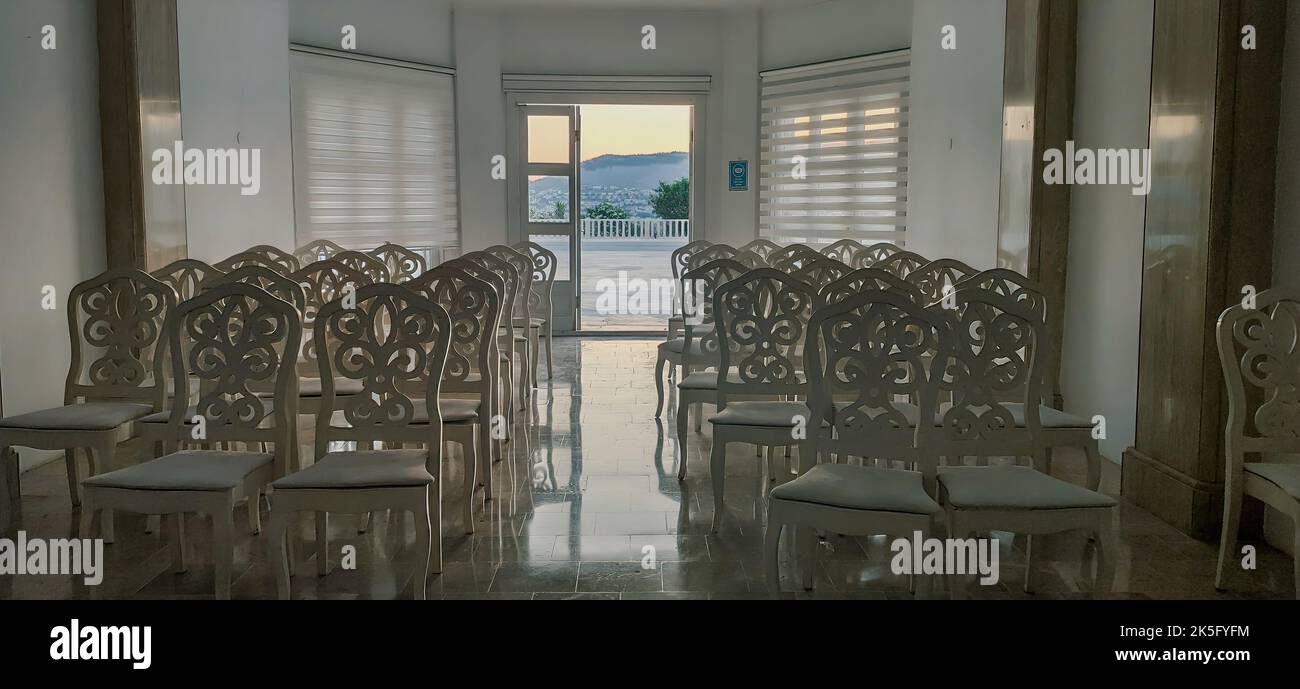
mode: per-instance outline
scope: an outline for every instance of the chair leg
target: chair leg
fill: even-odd
[[[546,326],[547,330],[545,338],[546,342],[546,358],[548,382],[553,379],[553,353],[552,349],[553,331],[550,317],[548,316]]]
[[[784,524],[774,518],[769,511],[768,525],[765,536],[764,549],[764,566],[768,593],[774,598],[779,598],[780,594],[778,557],[779,553],[779,543]]]
[[[661,352],[656,362],[655,378],[657,401],[655,414],[655,418],[661,418],[661,415],[664,403],[664,370],[667,359]]]
[[[1033,594],[1032,578],[1033,566],[1033,541],[1034,537],[1031,535],[1026,535],[1026,569],[1023,589],[1026,594]]]
[[[113,470],[113,457],[116,444],[110,440],[91,448],[92,475],[106,473]],[[112,509],[104,509],[101,514],[101,535],[106,543],[114,543],[114,514]]]
[[[67,478],[72,505],[76,507],[82,504],[78,462],[75,448],[64,450]]]
[[[177,512],[174,516],[175,535],[174,550],[173,558],[174,572],[178,574],[184,573],[188,570],[187,559],[187,544],[185,530],[185,515]]]
[[[21,496],[18,461],[17,454],[8,446],[0,445],[0,532],[6,531],[16,523],[19,509]]]
[[[233,539],[234,526],[233,521],[233,507],[228,498],[224,508],[219,508],[211,515],[213,522],[213,559],[215,567],[215,592],[217,600],[229,600],[231,596],[231,584],[233,565],[234,548]]]
[[[810,591],[814,589],[813,578],[813,572],[816,566],[816,553],[817,539],[816,532],[811,528],[800,527],[795,529],[795,543],[797,555],[798,570],[800,575],[802,588],[806,591]]]
[[[1117,551],[1114,531],[1110,524],[1110,514],[1107,510],[1101,518],[1102,524],[1096,529],[1095,536],[1098,558],[1098,579],[1095,585],[1095,592],[1114,592],[1117,560]]]
[[[1099,491],[1100,487],[1101,473],[1101,460],[1097,441],[1093,440],[1085,445],[1085,451],[1087,455],[1087,486],[1090,490]]]
[[[260,513],[260,500],[261,490],[255,490],[247,499],[246,504],[248,515],[249,525],[251,534],[255,535],[259,535],[262,529]]]
[[[431,533],[431,540],[430,571],[435,574],[441,574],[443,570],[443,560],[441,536],[442,531],[441,500],[441,480],[436,479],[428,491],[426,504]],[[421,516],[418,512],[413,515],[416,527],[416,535],[418,542]]]
[[[1229,472],[1226,482],[1224,513],[1221,535],[1219,557],[1216,570],[1215,589],[1221,592],[1226,591],[1226,568],[1229,561],[1236,561],[1237,554],[1236,549],[1241,507],[1243,497],[1239,482],[1244,478],[1240,473]]]
[[[80,537],[84,539],[92,538],[92,523],[94,514],[96,510],[93,491],[87,491],[82,502],[80,513]]]
[[[687,470],[687,431],[689,412],[689,405],[683,402],[679,401],[676,412],[676,427],[678,443],[678,448],[679,468],[678,477],[679,481],[685,479]]]
[[[318,576],[324,577],[328,571],[328,513],[319,511],[315,513],[315,532],[317,551],[317,570]]]
[[[479,482],[478,472],[482,471],[484,475],[484,482],[487,486],[485,492],[490,496],[491,489],[490,485],[492,468],[490,458],[485,456],[490,449],[491,439],[482,430],[485,426],[479,423],[476,435],[478,442],[471,438],[471,448],[461,447],[464,460],[465,472],[463,492],[465,528],[468,535],[475,532],[474,497],[476,487]]]
[[[724,501],[725,475],[725,455],[726,441],[721,439],[717,433],[715,433],[710,459],[711,479],[713,488],[714,506],[714,515],[711,530],[716,533],[720,526],[725,508]]]
[[[288,544],[289,537],[287,528],[291,517],[282,510],[273,510],[271,511],[270,532],[270,564],[275,574],[278,598],[287,601],[290,597],[290,560]]]
[[[703,403],[695,403],[695,431],[698,433],[702,432]]]
[[[161,532],[161,515],[147,515],[145,531],[146,534],[153,534]]]
[[[540,348],[540,334],[539,329],[530,325],[528,331],[529,335],[530,363],[530,378],[529,382],[531,387],[537,387],[538,373],[538,367]]]
[[[413,597],[418,600],[425,600],[427,596],[427,581],[430,570],[430,560],[432,556],[431,527],[431,511],[426,500],[422,508],[417,510],[415,516],[416,557],[415,578],[413,585]],[[442,565],[439,561],[439,570]]]

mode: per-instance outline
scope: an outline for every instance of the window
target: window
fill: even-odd
[[[401,66],[328,55],[314,49],[294,49],[291,55],[291,71],[296,240],[300,246],[316,239],[328,239],[350,249],[369,249],[389,241],[436,255],[457,251],[460,243],[457,207],[455,131],[453,75],[421,66]]]
[[[884,240],[902,245],[906,223],[906,196],[910,50],[762,73],[760,193],[760,235],[781,243],[825,244],[849,237],[868,244]]]

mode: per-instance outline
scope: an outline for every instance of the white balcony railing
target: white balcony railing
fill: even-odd
[[[689,220],[685,219],[581,219],[580,224],[580,233],[583,238],[631,238],[650,239],[687,238],[689,234]]]

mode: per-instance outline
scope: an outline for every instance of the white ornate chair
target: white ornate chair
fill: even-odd
[[[497,396],[498,345],[496,336],[501,316],[500,298],[492,285],[471,275],[461,267],[445,264],[427,271],[408,284],[408,288],[434,301],[448,312],[451,325],[451,337],[442,382],[443,397],[440,401],[446,440],[460,444],[465,462],[464,507],[467,533],[474,532],[473,497],[476,485],[484,485],[487,499],[493,496],[492,468],[492,425],[499,412]],[[418,399],[422,391],[413,391],[412,396]]]
[[[711,242],[704,240],[696,240],[688,243],[676,249],[671,253],[670,262],[673,278],[678,291],[674,302],[676,314],[669,318],[668,330],[666,341],[678,337],[682,329],[681,302],[681,276],[687,269],[692,256],[697,252],[712,246]],[[674,375],[670,370],[670,376]]]
[[[231,282],[210,289],[176,307],[166,324],[174,380],[198,379],[200,395],[193,411],[174,404],[167,425],[171,432],[169,445],[192,439],[192,412],[202,419],[206,442],[273,443],[274,453],[212,450],[182,450],[136,465],[90,477],[84,482],[85,498],[81,518],[82,537],[90,537],[93,514],[98,510],[123,510],[149,515],[205,513],[212,517],[216,598],[229,599],[234,555],[232,510],[237,503],[246,500],[252,529],[259,530],[258,498],[265,486],[287,470],[291,447],[296,443],[294,404],[297,377],[295,361],[302,333],[296,308],[247,282]],[[184,525],[179,518],[175,565],[180,572],[185,569]],[[256,394],[257,383],[264,383],[275,389],[274,403],[268,407]],[[160,364],[156,376],[164,376]]]
[[[956,284],[979,273],[980,272],[959,260],[946,258],[931,261],[920,267],[910,271],[904,276],[905,280],[917,286],[927,304],[940,301],[955,288]]]
[[[718,285],[712,294],[718,364],[713,376],[718,412],[709,419],[714,431],[710,465],[714,500],[713,530],[717,532],[725,511],[724,500],[726,445],[737,442],[764,447],[789,447],[796,444],[795,429],[809,417],[806,403],[780,398],[807,395],[808,389],[801,362],[808,322],[815,300],[815,289],[775,268],[758,268]],[[784,467],[776,475],[785,475]]]
[[[678,442],[679,480],[684,480],[687,470],[687,436],[690,408],[695,407],[697,432],[702,429],[703,404],[717,404],[719,348],[714,308],[713,294],[720,286],[745,274],[749,268],[731,259],[717,259],[685,272],[682,282],[688,286],[683,304],[685,318],[683,344],[681,356],[682,373],[677,384],[676,434]]]
[[[536,353],[538,349],[538,331],[531,327],[532,320],[531,299],[534,270],[531,256],[506,245],[495,245],[487,248],[485,252],[509,263],[513,269],[517,278],[516,294],[513,300],[513,310],[503,314],[503,319],[511,320],[516,332],[514,350],[520,357],[521,370],[519,391],[521,402],[531,395],[531,388],[536,385]]]
[[[948,465],[938,468],[938,483],[950,538],[966,538],[978,531],[1007,531],[1027,535],[1025,591],[1032,592],[1032,537],[1076,529],[1089,532],[1099,547],[1098,590],[1112,581],[1115,551],[1112,546],[1111,510],[1117,502],[1110,497],[1041,473],[1044,448],[1038,402],[1042,399],[1041,351],[1046,336],[1041,315],[1023,303],[989,290],[965,289],[953,292],[954,309],[931,305],[932,312],[948,314],[956,320],[954,345],[939,350],[931,369],[939,380],[941,395],[950,395],[950,402],[941,403],[935,440],[937,454],[948,459]],[[965,466],[964,457],[992,457],[1031,458],[1032,465]],[[1018,423],[1011,409],[1000,400],[1013,393],[1018,395],[1025,411],[1023,423]],[[952,577],[953,597],[964,597],[965,577]]]
[[[248,265],[257,265],[265,267],[284,275],[297,271],[300,267],[300,262],[295,256],[270,245],[257,245],[214,264],[213,267],[223,272],[230,272],[238,268]]]
[[[334,255],[331,259],[342,263],[351,270],[365,275],[370,285],[374,284],[391,282],[391,276],[385,263],[371,255],[357,251],[348,250]]]
[[[827,257],[835,259],[847,265],[853,265],[856,257],[867,248],[861,243],[855,240],[846,238],[839,240],[821,248],[820,252]]]
[[[816,250],[804,244],[798,243],[794,243],[786,246],[770,254],[767,258],[768,264],[773,267],[777,267],[783,265],[795,257],[803,255],[807,255],[811,257],[821,257],[822,255]]]
[[[425,259],[422,255],[405,247],[390,242],[365,252],[384,263],[388,271],[389,281],[399,284],[405,283],[418,277],[428,269]]]
[[[497,348],[498,363],[495,376],[496,386],[495,397],[498,414],[504,414],[506,421],[503,438],[496,439],[495,460],[502,460],[505,456],[504,444],[511,441],[520,405],[515,405],[513,358],[506,353],[510,349],[505,335],[498,337]],[[506,313],[512,293],[507,287],[506,277],[509,277],[511,269],[509,264],[490,255],[477,252],[472,252],[443,264],[460,268],[474,277],[491,285],[498,295],[502,314]],[[498,332],[512,328],[514,323],[507,324],[504,318]],[[488,265],[496,267],[501,272],[491,269]]]
[[[1053,449],[1060,447],[1074,447],[1083,449],[1087,458],[1086,486],[1092,490],[1099,490],[1101,477],[1101,459],[1092,421],[1088,418],[1064,412],[1052,406],[1059,389],[1056,376],[1058,356],[1052,332],[1060,326],[1048,307],[1046,299],[1038,285],[1019,273],[1009,269],[999,268],[977,273],[957,283],[955,290],[974,288],[989,290],[1016,301],[1023,302],[1029,309],[1041,314],[1047,334],[1039,350],[1042,360],[1040,370],[1044,378],[1042,390],[1043,398],[1039,413],[1044,447],[1043,472],[1051,474]],[[1024,423],[1024,408],[1017,402],[1006,403],[1019,425]]]
[[[915,285],[889,272],[876,268],[859,268],[826,285],[819,290],[820,305],[835,304],[856,294],[869,290],[892,291],[906,296],[919,306],[927,306],[923,296]]]
[[[852,272],[851,268],[845,263],[833,258],[823,258],[803,262],[801,266],[790,272],[793,277],[813,287],[819,291],[834,282],[843,278]]]
[[[903,249],[889,242],[878,242],[867,246],[861,251],[856,254],[850,264],[853,268],[857,269],[873,267],[893,254],[902,252]]]
[[[528,255],[533,264],[531,285],[529,293],[529,307],[532,315],[529,323],[530,335],[536,340],[544,337],[546,341],[546,363],[549,381],[553,376],[553,358],[552,345],[554,316],[553,311],[552,293],[558,266],[558,260],[555,253],[536,243],[530,241],[515,244],[513,248]],[[534,385],[536,384],[539,353],[537,346],[532,349],[532,374]]]
[[[347,250],[345,248],[329,240],[317,239],[295,249],[294,254],[300,265],[304,267],[315,262],[331,258],[335,255]]]
[[[681,376],[685,375],[685,370],[676,375],[683,365],[685,341],[684,337],[670,336],[666,341],[658,345],[656,365],[656,382],[657,402],[655,418],[659,418],[664,410],[664,369],[668,366],[668,380],[680,382]],[[685,273],[721,258],[726,258],[734,261],[740,253],[733,247],[723,244],[710,244],[684,256],[686,262],[680,273],[676,273],[678,294],[676,301],[679,310],[684,309],[687,287],[684,277]],[[766,265],[753,259],[757,254],[747,253],[746,260],[738,261],[742,266]],[[711,304],[704,304],[703,309],[711,309]],[[681,316],[676,324],[680,328],[682,323]],[[670,320],[670,334],[674,325]]]
[[[441,482],[442,420],[439,404],[442,375],[447,355],[451,325],[446,311],[429,299],[389,282],[363,286],[357,292],[355,308],[345,308],[342,299],[327,303],[316,316],[313,337],[322,368],[323,394],[317,417],[314,464],[272,483],[270,540],[271,560],[280,599],[290,598],[290,559],[288,553],[288,526],[296,514],[307,510],[316,514],[317,573],[322,576],[328,572],[327,513],[365,514],[383,510],[408,511],[415,515],[417,559],[413,585],[414,598],[425,599],[429,571],[441,572]],[[362,381],[367,394],[337,399],[332,383],[337,375]],[[422,449],[373,450],[361,448],[374,442],[418,444]],[[329,451],[335,442],[355,443],[358,449]],[[423,388],[423,398],[414,399],[405,393],[411,387]],[[335,425],[336,411],[347,425]]]
[[[869,266],[881,270],[888,272],[900,278],[905,278],[913,271],[929,263],[931,260],[913,252],[907,251],[897,251],[873,263]]]
[[[934,418],[938,407],[939,383],[928,367],[932,352],[952,337],[953,320],[928,310],[905,294],[868,287],[814,311],[808,328],[807,345],[809,388],[807,439],[801,446],[800,476],[770,490],[764,556],[768,592],[779,595],[778,542],[785,526],[799,526],[795,535],[804,589],[811,589],[816,538],[813,529],[852,535],[928,535],[942,509],[935,499],[937,457],[933,446],[934,424],[917,424],[919,418]],[[826,452],[836,455],[881,457],[904,463],[903,469],[820,462]],[[908,585],[915,591],[914,575]]]
[[[1220,360],[1226,383],[1229,406],[1225,437],[1226,460],[1224,517],[1215,585],[1219,591],[1227,590],[1229,563],[1240,557],[1236,548],[1243,495],[1256,498],[1292,519],[1295,537],[1294,565],[1296,597],[1300,599],[1300,463],[1283,458],[1300,451],[1300,416],[1296,392],[1300,387],[1300,291],[1288,288],[1274,288],[1258,293],[1253,310],[1239,303],[1225,310],[1217,323],[1217,338]],[[1246,462],[1247,454],[1256,456],[1257,461]]]
[[[13,456],[8,449],[13,446],[64,451],[70,495],[74,506],[82,504],[76,449],[88,449],[91,475],[113,470],[116,446],[136,435],[137,421],[162,407],[167,383],[155,375],[157,360],[165,357],[166,342],[160,337],[166,316],[176,304],[175,290],[153,277],[135,268],[112,269],[75,286],[69,294],[67,307],[72,357],[64,387],[64,406],[0,418],[0,461]],[[104,513],[102,535],[110,543],[114,536],[111,510]],[[21,489],[17,486],[10,490],[18,497]]]
[[[502,302],[502,326],[499,333],[499,353],[507,370],[501,383],[508,389],[503,400],[511,410],[511,428],[515,412],[525,408],[524,389],[527,385],[527,375],[522,371],[527,365],[527,338],[519,336],[515,319],[505,316],[517,312],[516,302],[527,297],[522,288],[521,276],[513,263],[486,251],[476,251],[465,254],[454,261],[458,264],[470,262],[497,275],[504,287]],[[471,273],[480,276],[471,269]]]
[[[737,248],[739,252],[749,251],[759,256],[763,261],[766,264],[772,254],[782,249],[781,245],[766,238],[760,238],[751,241]]]

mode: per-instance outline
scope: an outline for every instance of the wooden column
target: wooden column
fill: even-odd
[[[1151,120],[1151,194],[1147,197],[1135,445],[1124,453],[1123,495],[1194,537],[1212,539],[1218,535],[1223,499],[1225,396],[1213,330],[1220,312],[1240,299],[1243,285],[1265,289],[1271,282],[1273,218],[1281,71],[1286,4],[1277,0],[1156,0],[1153,48]],[[1242,27],[1251,24],[1258,34],[1254,51],[1242,48]]]
[[[153,185],[151,153],[160,148],[172,149],[176,141],[182,140],[176,0],[98,0],[101,136],[108,266],[130,265],[151,270],[186,255],[184,188],[180,185]]]
[[[1014,269],[1041,284],[1057,325],[1063,322],[1070,212],[1070,193],[1067,185],[1050,185],[1043,183],[1044,151],[1054,148],[1063,150],[1073,131],[1077,20],[1077,0],[1007,0],[1004,82],[1004,112],[997,257],[999,266]],[[1061,351],[1061,333],[1058,327],[1050,334],[1057,352]],[[1053,362],[1052,380],[1059,380],[1059,356]],[[1058,387],[1054,391],[1057,409],[1062,406]]]

